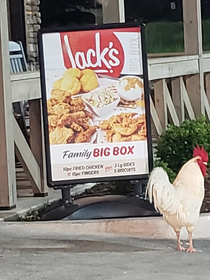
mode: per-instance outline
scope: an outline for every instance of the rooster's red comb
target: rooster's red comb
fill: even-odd
[[[208,162],[208,153],[205,151],[203,146],[200,148],[198,144],[197,147],[194,147],[193,152],[193,157],[195,157],[200,156],[203,162]]]

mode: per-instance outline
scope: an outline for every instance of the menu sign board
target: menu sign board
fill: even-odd
[[[140,178],[148,175],[151,167],[151,135],[146,56],[144,46],[143,25],[117,25],[106,25],[80,29],[67,30],[43,31],[39,32],[39,41],[41,76],[47,167],[48,185],[53,187],[83,182],[88,182],[122,179]]]

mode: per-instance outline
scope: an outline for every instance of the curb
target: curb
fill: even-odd
[[[172,227],[168,225],[162,217],[144,217],[142,218],[111,219],[97,220],[72,220],[67,222],[63,220],[57,221],[49,221],[45,222],[41,221],[37,222],[16,222],[6,221],[6,223],[10,225],[20,223],[25,227],[30,227],[31,230],[38,230],[43,229],[49,231],[58,232],[62,232],[64,233],[69,232],[77,234],[101,234],[105,233],[139,237],[146,238],[172,239],[176,238],[175,232]],[[210,213],[206,214],[201,214],[198,223],[197,227],[193,234],[193,239],[210,238]],[[187,229],[183,228],[181,234],[181,239],[188,239]]]

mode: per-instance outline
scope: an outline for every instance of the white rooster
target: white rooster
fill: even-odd
[[[154,202],[155,209],[161,213],[168,224],[171,225],[176,233],[177,239],[177,250],[181,251],[185,250],[181,245],[180,236],[181,227],[186,227],[189,237],[189,246],[185,252],[194,252],[195,250],[193,247],[192,233],[194,230],[199,217],[200,210],[204,196],[204,176],[205,178],[208,159],[208,154],[204,149],[197,146],[193,151],[193,158],[191,159],[183,165],[172,185],[169,181],[167,173],[160,167],[154,168],[150,175],[146,190],[146,197],[148,193],[151,204],[153,200]]]

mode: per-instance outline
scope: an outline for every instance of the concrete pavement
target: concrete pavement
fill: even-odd
[[[204,252],[190,253],[178,252],[174,250],[175,245],[175,239],[166,239],[154,238],[146,239],[139,236],[108,234],[92,234],[78,233],[69,229],[66,222],[34,223],[14,223],[2,222],[0,225],[0,280],[38,280],[47,279],[52,280],[56,279],[69,280],[124,280],[149,279],[192,280],[210,280],[210,239],[195,239],[195,247]]]
[[[38,207],[49,201],[57,200],[61,197],[60,191],[50,190],[48,198],[24,198],[18,199],[17,208],[9,211],[0,211],[0,280],[39,280],[46,279],[52,280],[56,279],[69,280],[129,280],[144,279],[149,277],[153,279],[188,280],[210,280],[210,214],[202,214],[194,235],[194,244],[197,249],[204,252],[190,253],[178,252],[174,249],[176,245],[175,234],[170,226],[160,217],[97,220],[75,221],[40,222],[5,222],[4,219]],[[182,238],[187,239],[187,232],[182,230]],[[84,186],[78,186],[78,192],[84,190]]]

